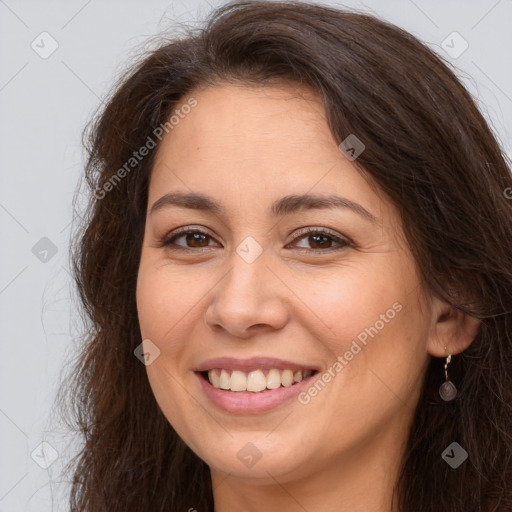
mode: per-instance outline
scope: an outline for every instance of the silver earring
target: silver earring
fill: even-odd
[[[451,401],[456,397],[457,393],[457,389],[453,382],[448,378],[448,373],[447,371],[449,363],[450,365],[452,354],[448,354],[444,367],[445,377],[445,382],[440,386],[439,390],[439,394],[441,398],[445,401]]]

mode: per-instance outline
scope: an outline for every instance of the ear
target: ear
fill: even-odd
[[[445,357],[449,354],[457,354],[462,352],[468,348],[477,335],[481,324],[481,320],[466,315],[438,298],[434,298],[432,305],[432,321],[428,341],[428,352],[435,357]]]

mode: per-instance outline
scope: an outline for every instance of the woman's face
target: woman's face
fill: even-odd
[[[355,163],[339,149],[329,130],[321,100],[311,92],[283,85],[254,88],[221,84],[192,94],[198,104],[162,139],[150,183],[147,218],[137,286],[138,313],[145,351],[151,354],[146,367],[150,384],[161,410],[186,444],[216,472],[261,479],[275,477],[279,482],[300,478],[341,462],[362,461],[379,451],[395,461],[409,426],[427,364],[432,321],[430,302],[423,298],[413,258],[404,243],[400,218],[394,206],[374,191],[356,169]],[[215,369],[214,386],[199,372]],[[318,372],[303,381],[290,384],[311,372]],[[196,234],[178,233],[181,228],[196,230]]]

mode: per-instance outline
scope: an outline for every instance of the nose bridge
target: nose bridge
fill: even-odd
[[[278,291],[276,279],[272,272],[267,268],[268,260],[267,253],[263,251],[263,247],[252,237],[246,237],[235,249],[230,256],[229,265],[229,270],[214,289],[213,298],[206,314],[206,320],[209,325],[219,325],[234,335],[241,337],[247,336],[247,330],[254,325],[264,325],[279,329],[286,320],[286,310],[278,295]]]
[[[225,304],[231,303],[230,308],[245,310],[248,312],[253,308],[258,307],[258,303],[265,299],[265,281],[271,277],[271,274],[266,267],[267,263],[267,259],[266,255],[263,251],[263,247],[258,244],[254,239],[250,240],[246,239],[237,246],[230,259],[230,270],[223,281],[220,285],[223,300]]]

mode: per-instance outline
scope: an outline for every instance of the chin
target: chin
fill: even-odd
[[[267,438],[268,432],[259,434],[257,438],[253,435],[245,434],[234,434],[226,446],[218,443],[216,451],[212,451],[211,444],[204,447],[204,451],[198,454],[208,465],[211,470],[216,470],[228,474],[232,477],[259,479],[275,484],[273,477],[280,481],[300,477],[309,466],[306,462],[305,457],[297,458],[299,451],[296,446],[301,446],[300,454],[305,456],[305,449],[300,443],[292,443],[289,437],[272,434],[273,439]]]

